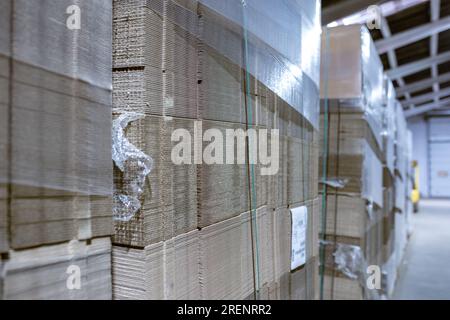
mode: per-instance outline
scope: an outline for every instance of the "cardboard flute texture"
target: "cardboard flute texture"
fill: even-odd
[[[4,300],[31,299],[45,300],[68,299],[88,299],[111,300],[111,243],[109,238],[98,238],[89,242],[75,240],[67,243],[45,246],[27,250],[11,251],[8,260],[4,261],[3,270],[4,277],[3,296]],[[77,286],[79,283],[79,289],[70,290],[69,286]],[[80,278],[72,281],[71,276]]]
[[[142,249],[113,246],[113,294],[115,299],[243,299],[254,296],[254,285],[252,256],[254,252],[252,246],[251,216],[249,212],[240,215],[198,230],[177,236],[169,240],[150,245]],[[301,297],[314,300],[317,290],[317,260],[318,200],[303,203],[308,209],[309,220],[307,240],[308,246],[307,250],[308,256],[306,265],[292,273],[290,269],[290,228],[290,213],[288,209],[274,211],[265,206],[256,210],[258,231],[258,279],[261,290],[260,294],[272,299],[293,299]]]
[[[80,5],[80,10],[85,12],[85,25],[77,31],[70,30],[66,25],[66,17],[60,14],[72,3],[68,1],[45,0],[40,3],[44,15],[36,15],[32,5],[26,1],[14,1],[11,40],[11,76],[9,83],[11,93],[9,107],[10,114],[8,147],[10,151],[8,210],[11,249],[23,249],[77,239],[87,239],[112,235],[111,168],[111,42],[111,5],[104,1],[87,1]]]
[[[114,246],[113,251],[113,295],[114,299],[196,299],[200,298],[200,282],[198,281],[199,269],[198,258],[199,232],[196,230],[191,232],[181,235],[165,242],[161,242],[148,246],[144,249],[136,249],[124,247]]]
[[[0,121],[0,252],[5,252],[9,249],[8,236],[8,223],[7,219],[8,213],[7,204],[8,192],[9,170],[9,105],[10,101],[9,97],[10,87],[9,82],[10,74],[10,57],[11,53],[10,42],[11,7],[11,1],[3,1],[0,5],[0,114],[2,115]]]
[[[111,299],[111,235],[113,231],[112,210],[111,127],[111,93],[112,89],[111,70],[111,30],[112,5],[107,1],[84,1],[77,4],[83,16],[81,29],[73,30],[67,22],[66,10],[74,3],[70,1],[39,0],[39,14],[36,14],[36,4],[21,0],[3,1],[0,5],[0,111],[2,115],[0,122],[0,244],[2,276],[0,294],[4,299]],[[80,278],[81,290],[69,290],[70,275]]]
[[[328,176],[331,181],[339,181],[343,184],[340,188],[327,187],[327,193],[322,195],[326,200],[326,238],[328,242],[326,246],[326,256],[329,261],[324,277],[324,298],[329,299],[359,299],[366,297],[358,281],[359,276],[364,278],[363,271],[356,273],[357,278],[352,279],[336,270],[334,253],[338,245],[356,246],[362,255],[362,262],[368,264],[381,265],[381,259],[383,248],[383,201],[383,171],[381,162],[364,138],[346,140],[342,139],[342,149],[334,149],[340,153],[331,152],[328,158]],[[350,260],[354,259],[349,256]]]

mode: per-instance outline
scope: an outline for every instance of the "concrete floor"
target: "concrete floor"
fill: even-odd
[[[407,248],[404,261],[401,267],[394,296],[394,299],[404,300],[419,299],[427,300],[432,299],[445,300],[450,299],[450,201],[440,200],[422,200],[420,207],[420,212],[413,217],[413,224],[414,230]]]

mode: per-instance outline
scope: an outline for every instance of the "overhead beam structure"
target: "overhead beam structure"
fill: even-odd
[[[445,82],[450,81],[450,71],[449,73],[443,74],[437,77],[434,77],[409,84],[403,87],[397,88],[396,93],[397,91],[397,96],[402,96],[406,93],[410,93],[426,89],[431,87],[435,84],[439,84]]]
[[[428,24],[414,28],[408,30],[394,35],[385,39],[379,40],[375,43],[377,50],[379,54],[383,54],[396,49],[410,44],[421,40],[431,36],[439,34],[439,33],[450,29],[450,17],[447,17],[440,20],[434,21]],[[440,11],[437,11],[438,16]]]
[[[396,68],[387,71],[387,75],[392,79],[395,79],[413,74],[428,68],[435,64],[439,64],[444,63],[450,60],[450,50],[434,57],[422,59],[408,64],[402,65]]]
[[[415,97],[408,100],[402,101],[402,106],[405,107],[412,105],[415,105],[429,101],[441,98],[448,96],[450,96],[450,88],[443,90],[436,91],[438,92],[433,92]]]
[[[450,99],[447,99],[440,101],[437,103],[434,102],[429,104],[424,105],[408,110],[405,111],[405,117],[408,118],[432,111],[436,109],[448,107],[450,107]]]
[[[438,21],[440,17],[441,0],[431,0],[431,20],[434,22]],[[431,37],[430,44],[430,51],[431,57],[435,57],[438,53],[439,39],[438,33],[434,33]],[[431,77],[438,77],[439,73],[438,70],[438,66],[436,63],[431,66],[432,73]],[[433,86],[433,92],[438,93],[440,89],[439,83],[435,83]],[[439,95],[438,97],[435,97],[435,103],[438,103],[440,99]],[[450,27],[450,22],[449,25]]]

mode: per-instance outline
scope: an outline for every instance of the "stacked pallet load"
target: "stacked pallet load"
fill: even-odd
[[[112,9],[109,1],[87,0],[74,5],[70,0],[40,0],[37,4],[24,0],[6,1],[1,2],[0,57],[2,121],[0,143],[2,157],[0,167],[0,217],[3,285],[1,290],[3,299],[111,299],[111,235],[113,231],[112,214],[111,121],[112,88],[111,77],[111,31]],[[40,7],[36,15],[36,5]]]
[[[314,299],[317,295],[319,205],[317,195],[318,158],[319,62],[320,42],[311,35],[320,32],[320,1],[304,1],[276,4],[268,0],[235,1],[177,0],[114,0],[113,5],[113,140],[114,178],[113,297],[119,299]],[[301,50],[306,45],[315,51]],[[268,142],[259,140],[267,135]]]
[[[368,275],[367,270],[369,266],[381,266],[383,246],[383,163],[384,159],[382,146],[383,67],[367,28],[359,25],[325,28],[322,33],[321,90],[321,140],[322,152],[320,168],[323,224],[321,239],[321,299],[376,299],[379,295],[379,287],[375,284],[374,288],[367,288],[366,283]]]
[[[11,13],[11,1],[2,1],[0,4],[0,115],[1,113],[0,122],[0,254],[5,253],[9,250],[8,237],[7,205],[8,185],[8,179],[9,158],[8,154],[9,142],[9,94],[10,60],[11,52],[10,27],[11,21],[10,17]],[[1,284],[0,286],[0,294],[1,292]],[[1,274],[0,279],[1,282]]]
[[[395,261],[395,266],[397,270],[400,266],[403,258],[407,243],[407,223],[406,216],[407,204],[407,199],[408,161],[407,157],[408,153],[407,146],[408,142],[407,129],[407,123],[404,114],[402,105],[397,100],[396,107],[396,131],[395,154],[395,224]]]
[[[391,80],[385,74],[384,81],[383,104],[383,131],[382,133],[383,145],[383,234],[382,274],[383,274],[382,282],[383,294],[386,297],[390,297],[393,293],[396,278],[395,257],[395,247],[394,249],[395,239],[395,155],[396,111],[395,113],[396,102],[395,89]]]

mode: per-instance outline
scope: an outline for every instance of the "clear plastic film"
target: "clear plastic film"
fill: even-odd
[[[349,180],[350,179],[340,178],[331,178],[331,177],[324,180],[322,180],[321,183],[333,188],[339,189],[343,189],[348,184]]]
[[[364,256],[364,253],[360,246],[341,243],[326,242],[325,245],[332,245],[336,248],[333,254],[334,258],[335,269],[340,272],[346,277],[352,280],[358,281],[364,292],[364,298],[370,300],[376,300],[380,299],[380,294],[377,289],[368,288],[367,284],[369,275],[368,270],[368,264]]]
[[[382,269],[382,286],[384,293],[385,296],[389,297],[393,294],[395,286],[395,282],[397,277],[397,270],[395,262],[395,253],[390,256],[390,257],[383,265],[381,269]]]
[[[341,272],[346,276],[351,279],[355,280],[359,279],[363,271],[364,262],[364,258],[362,250],[359,246],[337,243],[336,249],[333,255],[336,269]]]
[[[2,1],[0,4],[0,15],[1,19],[0,20],[0,54],[7,56],[11,55],[10,54],[10,10],[11,12],[10,4],[11,6],[10,1]]]
[[[15,0],[14,5],[14,34],[13,45],[14,59],[31,64],[55,73],[84,81],[92,85],[109,90],[112,90],[111,77],[112,52],[111,47],[112,32],[111,25],[112,2],[108,0],[39,0],[39,12],[45,13],[45,20],[41,14],[36,14],[37,7],[26,0]],[[76,17],[80,17],[79,24]]]
[[[381,107],[383,103],[383,67],[370,34],[366,27],[359,25],[350,25],[324,29],[322,33],[321,72],[321,90],[320,95],[321,99],[339,100],[341,105],[349,112],[363,112],[374,134],[378,144],[382,147],[381,139],[383,112]]]
[[[366,205],[366,211],[370,220],[373,221],[374,219],[374,206],[373,202],[369,201]]]
[[[10,26],[11,22],[10,19],[11,5],[10,1],[1,1],[0,4],[0,116],[1,114],[0,121],[0,199],[5,197],[3,189],[3,185],[8,182],[8,148],[9,138],[8,121],[9,115],[8,116],[9,91],[9,74],[10,70],[9,68],[10,44]],[[0,206],[0,230],[3,223],[1,223],[4,209]],[[1,241],[0,239],[0,251],[1,249]]]
[[[395,206],[399,211],[404,212],[406,208],[405,206],[406,204],[406,181],[403,180],[397,177],[396,179],[395,188]]]
[[[406,152],[407,170],[408,174],[411,178],[413,175],[413,170],[412,163],[411,163],[413,159],[413,136],[412,131],[408,129],[406,133]]]
[[[406,152],[407,144],[407,125],[402,105],[396,100],[395,112],[396,116],[396,120],[395,127],[396,125],[395,146],[395,168],[402,179],[406,179],[407,161],[406,156],[407,150]]]
[[[171,21],[196,37],[203,43],[214,49],[234,63],[244,69],[302,114],[314,127],[318,128],[319,104],[318,98],[320,70],[320,39],[319,35],[321,31],[320,14],[320,1],[314,0],[298,0],[294,1],[282,0],[276,2],[269,0],[199,0],[199,16],[181,6],[172,0],[153,0],[147,2],[147,6],[152,10],[161,14],[163,10]],[[247,34],[246,41],[247,47],[246,60],[242,52],[242,45],[245,29]]]
[[[140,197],[144,190],[146,178],[150,173],[153,167],[153,159],[137,148],[131,143],[127,139],[125,135],[125,130],[129,123],[144,118],[144,115],[135,113],[127,113],[121,115],[113,121],[112,130],[112,158],[116,166],[123,172],[125,180],[130,181],[129,188],[124,194],[114,190],[114,197],[113,216],[116,221],[129,221],[141,209]]]
[[[14,1],[13,27],[11,55],[13,63],[11,99],[11,129],[10,136],[11,154],[10,171],[11,183],[19,188],[13,188],[13,196],[33,196],[37,194],[62,195],[72,194],[81,195],[110,196],[112,192],[111,143],[111,101],[112,79],[111,73],[112,57],[112,2],[107,0],[74,1],[70,0],[41,0],[38,5],[27,0]]]
[[[395,152],[394,148],[396,128],[396,114],[395,110],[396,106],[396,96],[395,89],[391,80],[385,75],[384,78],[384,91],[383,98],[384,96],[383,121],[383,129],[382,133],[383,141],[383,148],[385,156],[386,165],[389,170],[393,173],[394,172],[395,158]]]
[[[363,167],[364,171],[362,175],[362,196],[366,199],[371,203],[376,203],[380,208],[383,207],[383,175],[382,164],[375,154],[370,146],[366,142],[364,146],[365,147]]]

